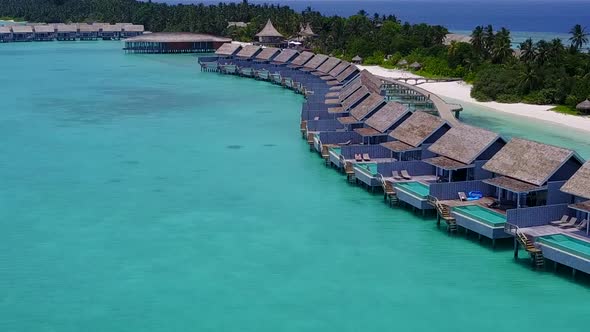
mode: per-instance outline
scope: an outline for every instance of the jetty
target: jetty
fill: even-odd
[[[509,140],[489,130],[470,126],[460,122],[461,105],[450,103],[420,87],[417,81],[379,77],[337,58],[310,52],[229,43],[219,46],[215,56],[200,56],[199,62],[203,71],[251,78],[282,86],[304,96],[299,131],[311,151],[319,154],[324,165],[334,168],[344,175],[348,184],[361,186],[372,192],[382,192],[384,201],[393,208],[406,207],[426,217],[434,214],[438,227],[444,221],[448,233],[474,235],[481,241],[488,239],[494,248],[497,241],[513,241],[515,260],[521,248],[526,252],[532,268],[543,270],[550,260],[556,269],[566,265],[575,277],[577,271],[590,272],[590,162],[585,162],[574,151],[518,138]]]

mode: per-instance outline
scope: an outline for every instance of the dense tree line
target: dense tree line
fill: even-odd
[[[588,35],[582,26],[576,25],[571,32],[572,38],[568,41],[555,40],[535,42],[527,39],[518,49],[519,56],[515,55],[511,47],[510,31],[504,28],[496,30],[491,26],[479,26],[473,30],[471,43],[455,42],[443,46],[443,40],[448,31],[445,27],[420,24],[401,23],[395,16],[368,15],[364,10],[348,18],[334,16],[328,17],[310,9],[298,13],[286,6],[242,3],[220,3],[216,5],[170,5],[148,1],[124,0],[1,0],[0,5],[0,16],[8,16],[36,22],[128,22],[144,25],[149,31],[184,31],[208,33],[229,36],[237,40],[251,41],[269,17],[276,28],[286,36],[296,36],[302,23],[310,23],[319,36],[311,41],[312,48],[316,51],[349,59],[356,55],[362,56],[366,63],[394,67],[402,58],[410,62],[418,61],[423,65],[420,74],[431,76],[447,76],[460,77],[474,83],[473,96],[481,100],[495,100],[509,102],[523,101],[531,103],[553,103],[573,106],[578,102],[590,96],[590,56],[582,49],[588,42]],[[250,22],[246,28],[228,27],[228,22]]]

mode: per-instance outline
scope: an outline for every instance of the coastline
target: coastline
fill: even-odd
[[[457,82],[425,83],[418,86],[441,97],[445,98],[449,98],[463,103],[467,103],[487,108],[493,111],[506,113],[535,119],[553,123],[588,132],[590,132],[590,117],[583,117],[564,114],[550,111],[555,105],[533,105],[521,103],[508,104],[496,102],[480,102],[471,97],[470,93],[472,86],[463,81]],[[376,75],[393,78],[420,78],[420,76],[407,71],[396,69],[388,69],[378,66],[368,66],[356,65],[361,69],[365,69]]]

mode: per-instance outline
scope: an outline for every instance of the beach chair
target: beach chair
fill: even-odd
[[[460,201],[467,201],[467,197],[465,193],[466,192],[458,192],[458,194]]]
[[[362,155],[360,154],[355,154],[355,161],[360,162],[362,161]]]
[[[315,119],[313,120],[317,120],[316,121],[321,119],[319,118],[321,117],[317,116],[313,118]]]
[[[409,180],[413,178],[409,175],[409,174],[407,170],[401,170],[400,172],[402,177],[405,179]]]
[[[577,221],[577,218],[573,217],[572,217],[569,222],[557,226],[563,229],[570,228],[574,227]]]
[[[349,140],[348,141],[341,143],[336,144],[338,145],[349,145],[351,142],[351,140]]]
[[[569,216],[565,215],[563,215],[561,219],[562,220],[550,222],[551,225],[555,225],[555,226],[567,223],[568,221]]]
[[[392,177],[397,180],[401,180],[404,179],[400,176],[398,171],[392,171]]]
[[[575,226],[578,230],[582,230],[586,228],[588,224],[588,220],[586,219],[584,219],[581,223]]]
[[[363,160],[366,161],[370,161],[371,159],[368,153],[366,153],[362,155]]]

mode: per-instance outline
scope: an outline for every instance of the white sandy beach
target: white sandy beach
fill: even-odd
[[[550,105],[532,105],[520,103],[509,104],[494,102],[479,102],[470,96],[471,85],[462,81],[460,82],[426,83],[418,85],[422,88],[440,96],[453,99],[465,103],[469,103],[488,108],[495,111],[508,113],[528,117],[559,124],[573,128],[590,132],[590,117],[583,117],[575,116],[549,111],[554,106]],[[386,69],[379,66],[357,66],[361,69],[365,69],[374,74],[380,76],[394,78],[398,78],[402,77],[406,78],[421,77],[410,72],[394,69]]]

